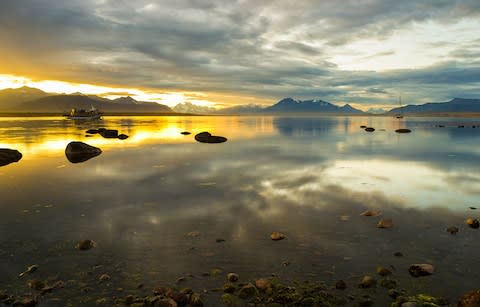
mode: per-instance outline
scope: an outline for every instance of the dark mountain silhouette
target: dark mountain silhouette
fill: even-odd
[[[263,112],[274,113],[289,113],[294,112],[298,113],[302,112],[306,113],[315,112],[327,113],[344,114],[363,114],[364,112],[360,110],[354,108],[347,104],[341,107],[335,105],[331,103],[321,100],[317,99],[313,100],[306,100],[302,101],[291,98],[284,98],[274,105],[264,109]]]
[[[118,112],[139,113],[150,112],[155,113],[174,112],[169,107],[158,103],[137,101],[130,97],[123,97],[112,100],[92,95],[85,95],[80,93],[76,93],[71,95],[61,94],[48,94],[37,89],[23,87],[18,89],[9,89],[0,91],[0,99],[3,97],[6,101],[3,105],[0,100],[0,111],[8,112],[57,113],[69,112],[72,108],[83,109],[89,109],[93,106],[103,112]]]
[[[24,86],[24,87],[13,89],[5,89],[0,91],[0,110],[9,110],[15,107],[24,102],[52,95],[52,94],[47,93],[35,88],[32,88]]]
[[[386,113],[390,115],[403,114],[433,113],[480,113],[480,99],[473,99],[455,98],[447,102],[428,103],[420,105],[409,105],[392,109]]]

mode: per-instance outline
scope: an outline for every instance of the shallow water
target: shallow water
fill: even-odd
[[[284,117],[280,116],[230,117],[193,117],[107,117],[100,122],[81,123],[55,118],[0,118],[0,148],[18,149],[24,155],[20,161],[0,168],[0,288],[17,295],[36,292],[26,286],[26,280],[31,278],[66,281],[66,287],[40,298],[40,306],[90,305],[100,298],[124,297],[129,294],[149,294],[154,286],[165,285],[193,288],[197,292],[222,286],[227,272],[238,272],[242,281],[275,275],[282,281],[322,281],[330,285],[343,278],[355,293],[373,295],[381,306],[391,301],[384,289],[355,290],[363,274],[375,275],[376,266],[390,267],[401,287],[412,293],[425,293],[445,297],[454,303],[462,293],[478,288],[480,268],[479,230],[470,229],[463,222],[468,217],[480,218],[480,210],[470,210],[469,206],[480,207],[480,120],[455,118],[322,117]],[[104,153],[83,163],[72,164],[65,157],[64,150],[69,141],[82,141],[101,148]],[[85,137],[85,130],[99,127],[114,129],[131,136],[125,140]],[[408,274],[408,266],[413,263],[432,263],[437,271],[431,276],[415,279]],[[380,218],[359,216],[365,209],[380,210],[383,217],[392,218],[395,225],[388,230],[375,227]],[[192,136],[203,131],[227,137],[226,144],[205,144],[196,142]],[[93,239],[98,245],[85,253],[74,248],[80,239]],[[39,264],[39,270],[20,279],[18,274],[31,264]],[[204,294],[208,306],[218,305],[218,293]],[[288,237],[275,243],[268,238],[272,231],[280,231]],[[445,230],[451,224],[460,228],[458,235],[451,235]],[[411,134],[395,134],[397,128],[413,129]],[[216,276],[202,276],[216,268],[224,272]],[[97,279],[105,272],[112,277],[107,283]],[[376,127],[375,133],[365,132],[359,125]],[[180,135],[181,131],[191,131],[191,136]],[[178,277],[187,277],[179,284],[175,284]],[[195,230],[199,236],[186,236]],[[399,250],[405,257],[394,257]]]

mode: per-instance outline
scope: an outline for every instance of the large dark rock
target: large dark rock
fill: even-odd
[[[22,157],[22,155],[19,151],[11,149],[0,148],[0,166],[4,166],[14,162],[18,162]]]
[[[92,158],[101,154],[102,153],[101,149],[87,144],[86,143],[74,141],[69,143],[65,149],[65,153],[68,160],[72,163],[77,163],[84,162]]]
[[[98,129],[98,132],[102,137],[107,138],[118,138],[118,130],[110,129]]]
[[[222,143],[227,141],[227,138],[220,136],[214,136],[212,135],[208,132],[202,132],[195,135],[195,140],[199,142],[206,143]]]

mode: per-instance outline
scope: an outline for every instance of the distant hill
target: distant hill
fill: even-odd
[[[24,102],[48,96],[53,94],[47,93],[35,88],[32,88],[24,86],[24,87],[13,89],[8,89],[0,90],[0,110],[9,110],[15,107]]]
[[[265,109],[263,106],[259,105],[250,104],[248,105],[242,105],[220,109],[214,112],[217,114],[251,114],[260,113],[264,111]]]
[[[272,113],[292,113],[290,112],[299,113],[303,112],[306,113],[317,112],[335,114],[363,114],[364,112],[360,110],[354,108],[347,104],[341,107],[325,101],[317,99],[313,100],[306,100],[302,101],[291,98],[284,98],[277,103],[271,106],[264,109],[263,112]]]
[[[480,113],[480,99],[473,99],[455,98],[447,102],[428,103],[420,105],[409,105],[392,109],[386,113],[390,115],[401,114],[410,114],[433,113]]]
[[[0,97],[9,95],[10,99],[8,105],[0,105],[0,111],[7,112],[11,112],[54,113],[61,113],[70,111],[72,108],[83,109],[89,109],[93,106],[103,112],[114,112],[142,113],[144,112],[161,113],[174,112],[167,106],[153,102],[145,102],[137,101],[130,97],[123,97],[112,100],[92,95],[88,96],[80,93],[76,93],[72,95],[64,95],[66,94],[56,95],[48,94],[36,89],[26,88],[19,89],[11,89],[0,91]]]
[[[132,98],[127,100],[106,100],[91,99],[93,98],[83,95],[56,95],[42,98],[20,104],[16,109],[16,111],[27,112],[65,112],[71,110],[72,108],[83,109],[88,109],[93,106],[103,112],[130,112],[134,113],[149,112],[172,112],[174,111],[167,106],[155,103],[139,103]]]

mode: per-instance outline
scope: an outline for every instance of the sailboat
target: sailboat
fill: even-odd
[[[403,118],[403,112],[400,108],[400,112],[402,113],[396,115],[396,118],[399,119]],[[399,108],[403,107],[402,106],[401,99],[401,95],[399,98]]]

